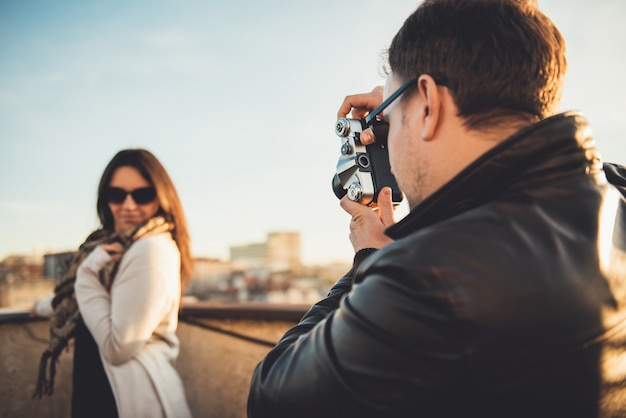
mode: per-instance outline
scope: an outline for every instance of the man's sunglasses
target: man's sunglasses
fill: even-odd
[[[109,203],[116,204],[122,204],[126,199],[129,194],[137,205],[152,203],[156,197],[156,191],[154,187],[150,187],[138,188],[131,191],[127,191],[116,187],[108,187],[105,192],[106,199]]]
[[[377,144],[387,145],[388,123],[379,117],[385,109],[410,87],[415,86],[419,78],[415,78],[409,80],[404,83],[384,101],[376,108],[366,116],[364,129],[371,128]],[[447,87],[449,83],[445,80],[441,80],[435,79],[436,84]]]

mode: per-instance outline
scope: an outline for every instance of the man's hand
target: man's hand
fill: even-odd
[[[340,202],[341,207],[352,216],[350,224],[350,239],[355,252],[365,248],[381,248],[394,241],[383,233],[387,227],[395,224],[394,211],[391,188],[385,187],[379,192],[377,201],[378,207],[374,208],[352,201],[345,195]]]
[[[337,118],[342,118],[347,117],[351,112],[351,117],[357,119],[361,119],[365,117],[373,110],[382,103],[383,93],[383,86],[376,86],[371,92],[362,94],[350,95],[345,98],[337,114]],[[365,146],[375,142],[375,138],[370,128],[361,133],[360,140]]]

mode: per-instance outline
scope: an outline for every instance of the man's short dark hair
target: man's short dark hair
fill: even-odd
[[[496,123],[503,118],[522,117],[531,121],[544,118],[558,112],[566,68],[565,42],[559,30],[553,23],[538,7],[535,1],[525,0],[426,0],[406,21],[394,38],[388,52],[389,66],[395,77],[402,81],[425,74],[447,82],[459,111],[459,116],[463,117],[467,126],[476,128]]]

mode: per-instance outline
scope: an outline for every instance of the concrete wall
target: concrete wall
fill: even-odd
[[[177,366],[184,382],[188,400],[195,417],[236,418],[245,418],[247,398],[251,376],[254,368],[271,348],[217,332],[200,328],[194,325],[181,323],[179,334],[181,341],[181,351]],[[215,326],[265,340],[277,341],[295,323],[243,320],[234,320],[212,321],[204,320]]]
[[[245,418],[247,397],[250,379],[254,367],[271,348],[267,346],[228,334],[239,334],[261,340],[276,342],[285,331],[295,324],[291,321],[274,321],[247,319],[195,319],[199,326],[181,321],[178,332],[181,343],[181,350],[177,365],[186,389],[188,401],[195,417],[220,418]],[[35,387],[40,356],[47,344],[49,322],[41,320],[18,320],[0,322],[0,414],[1,418],[36,417],[64,418],[70,416],[70,405],[72,354],[71,350],[62,354],[57,369],[55,392],[51,397],[38,400],[30,399]],[[200,327],[202,325],[223,330],[217,331]]]
[[[0,308],[7,307],[22,309],[29,309],[38,301],[47,297],[54,292],[55,281],[48,279],[38,279],[36,280],[27,280],[10,283],[0,283]]]

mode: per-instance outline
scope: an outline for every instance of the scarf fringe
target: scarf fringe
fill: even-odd
[[[50,396],[53,394],[54,388],[54,381],[56,373],[56,362],[52,357],[52,353],[46,350],[42,355],[40,362],[38,379],[35,390],[32,396],[32,399],[42,399],[43,395]]]

